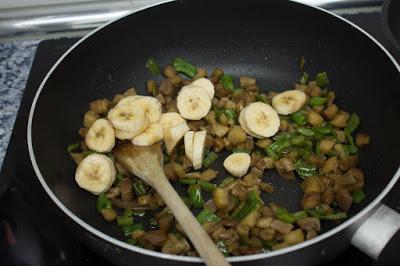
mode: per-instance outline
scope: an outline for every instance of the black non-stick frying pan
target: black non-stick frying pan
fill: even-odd
[[[352,207],[351,218],[339,225],[326,224],[323,234],[314,239],[289,248],[264,254],[234,257],[229,261],[251,265],[272,264],[308,265],[321,263],[335,256],[347,248],[351,242],[373,257],[377,257],[385,245],[400,227],[400,215],[380,203],[382,199],[395,184],[399,176],[399,159],[398,122],[400,114],[399,66],[384,48],[374,39],[355,25],[323,10],[290,1],[239,1],[184,0],[159,5],[134,13],[105,26],[87,36],[67,52],[50,71],[41,85],[32,105],[28,128],[29,151],[36,174],[51,199],[70,217],[77,234],[98,253],[114,262],[126,265],[130,264],[150,265],[155,263],[180,265],[190,262],[201,262],[199,258],[168,255],[146,250],[127,244],[119,229],[103,220],[95,210],[95,197],[79,188],[74,181],[75,166],[65,149],[67,145],[77,139],[76,130],[80,127],[83,114],[92,100],[112,96],[132,86],[145,95],[145,81],[153,77],[143,65],[150,55],[164,65],[176,56],[180,56],[197,65],[211,70],[218,66],[234,76],[245,75],[256,77],[261,88],[279,90],[289,89],[299,77],[298,61],[302,55],[307,59],[306,68],[307,73],[327,72],[340,105],[346,110],[358,113],[362,119],[361,131],[371,135],[372,143],[362,151],[359,160],[366,177],[366,200],[360,205]],[[277,202],[293,211],[299,209],[299,200],[302,194],[296,181],[289,182],[269,172],[263,178],[275,185],[277,191],[263,199],[267,202]],[[224,170],[221,165],[218,170],[224,175]]]
[[[385,0],[383,3],[381,15],[382,26],[386,37],[389,41],[393,48],[394,53],[400,55],[400,1]]]

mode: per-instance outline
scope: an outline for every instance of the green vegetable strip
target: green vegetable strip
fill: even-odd
[[[237,147],[236,147],[232,149],[232,153],[246,153],[250,154],[250,151],[243,148]]]
[[[105,193],[101,193],[98,197],[96,204],[96,208],[98,212],[101,212],[103,208],[104,209],[110,209],[112,208],[112,204],[110,200],[107,197]]]
[[[67,150],[69,152],[71,152],[75,150],[80,147],[80,143],[78,142],[76,143],[75,143],[68,145]]]
[[[277,160],[279,157],[275,151],[269,146],[265,149],[266,154],[274,160]]]
[[[302,135],[298,135],[300,136],[296,136],[290,139],[291,144],[295,145],[296,146],[304,146],[306,138],[305,140],[305,137]]]
[[[141,196],[145,194],[146,194],[146,189],[142,180],[138,179],[133,183],[133,185],[134,189],[137,196]]]
[[[309,104],[312,106],[319,106],[323,105],[327,102],[327,98],[325,97],[312,97],[310,100]]]
[[[220,221],[220,218],[215,214],[208,209],[206,208],[198,214],[196,218],[200,224],[202,224],[206,222],[216,222]]]
[[[149,224],[153,229],[158,227],[158,221],[154,218],[150,218],[149,223]]]
[[[293,223],[296,221],[296,218],[290,213],[285,209],[281,208],[278,208],[276,212],[277,218],[282,221],[288,223],[292,224]]]
[[[133,215],[139,217],[143,217],[145,215],[145,211],[143,210],[135,210],[137,211],[133,211]]]
[[[306,128],[299,128],[298,127],[297,132],[305,136],[312,137],[310,136],[314,136],[314,131],[312,129]]]
[[[225,257],[229,256],[229,252],[225,243],[223,240],[221,240],[216,243],[218,249]]]
[[[248,194],[246,203],[240,208],[232,214],[232,218],[239,221],[243,219],[249,215],[251,213],[263,205],[262,201],[259,197],[256,191],[249,191]]]
[[[353,133],[358,127],[360,123],[360,119],[358,115],[354,113],[352,113],[349,119],[346,127],[349,133]]]
[[[181,178],[177,181],[182,184],[192,185],[197,184],[197,179],[196,179]]]
[[[217,160],[218,156],[218,154],[212,151],[211,152],[210,151],[204,159],[203,162],[203,166],[207,168],[211,166],[211,164],[215,162]]]
[[[117,222],[118,226],[123,226],[132,225],[133,223],[133,217],[127,217],[121,216],[117,216]]]
[[[172,64],[176,71],[185,75],[191,78],[192,78],[196,75],[197,71],[196,67],[185,61],[184,59],[178,57],[173,60]]]
[[[319,87],[323,87],[329,85],[329,80],[326,72],[321,72],[316,75],[315,80],[317,84]]]
[[[201,181],[203,180],[198,180],[198,184],[199,184],[201,188],[207,191],[211,191],[210,192],[214,190],[217,186],[217,185],[212,183]]]
[[[134,214],[132,210],[128,209],[125,209],[123,215],[125,217],[130,217]]]
[[[306,84],[309,78],[309,75],[305,72],[303,72],[302,77],[301,77],[299,82],[304,85]]]
[[[318,208],[310,209],[306,209],[305,211],[310,215],[314,217],[316,217],[322,220],[338,220],[347,218],[347,213],[343,212],[340,212],[332,214],[326,214],[326,213],[323,209],[316,207]]]
[[[129,236],[135,231],[139,230],[143,230],[143,224],[141,223],[136,223],[138,224],[133,224],[125,226],[122,227],[122,230],[125,236]]]
[[[301,219],[306,218],[308,217],[307,213],[304,211],[300,211],[293,213],[293,215],[296,220],[296,221]]]
[[[360,190],[354,191],[352,195],[353,195],[353,202],[356,203],[360,203],[366,196],[363,190],[361,188]]]
[[[307,119],[306,116],[301,113],[297,112],[298,113],[293,113],[290,117],[293,122],[298,125],[305,125],[307,123]]]
[[[146,62],[145,67],[148,68],[151,73],[155,75],[160,73],[160,68],[159,66],[153,58],[148,58],[148,60]]]
[[[84,150],[83,152],[82,150],[82,155],[85,157],[96,152],[92,151],[93,150]]]
[[[295,169],[299,176],[303,178],[305,178],[311,176],[317,176],[318,174],[317,167],[313,165],[309,165],[305,163],[301,160],[298,160],[295,165]]]
[[[264,97],[258,94],[253,95],[255,96],[255,100],[258,101],[265,103],[268,103],[268,100]]]
[[[189,188],[188,192],[192,207],[199,208],[203,207],[204,203],[204,201],[201,193],[201,189],[199,185],[197,184],[195,185],[191,185]]]
[[[314,132],[314,134],[328,135],[328,134],[332,133],[332,126],[329,124],[323,127],[315,127],[312,129]]]
[[[122,174],[121,173],[117,173],[116,176],[116,182],[118,183],[124,178]]]
[[[235,179],[234,177],[230,176],[221,181],[220,185],[218,186],[222,187],[234,181]]]
[[[232,76],[230,75],[226,75],[226,74],[221,77],[221,82],[224,88],[228,89],[232,91],[235,89]]]

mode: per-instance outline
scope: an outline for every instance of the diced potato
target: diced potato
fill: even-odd
[[[331,105],[324,110],[322,114],[323,114],[324,117],[328,120],[330,120],[334,118],[337,113],[338,113],[339,109],[337,106],[338,105],[333,104]]]
[[[84,158],[83,154],[81,153],[70,152],[70,155],[77,165],[81,162]]]
[[[326,153],[330,151],[331,151],[335,144],[335,141],[334,141],[330,139],[322,139],[321,141],[320,139],[319,145],[319,149],[321,153]]]
[[[312,192],[304,194],[303,198],[300,203],[303,209],[308,209],[317,207],[319,205],[321,197],[321,194],[316,192]]]
[[[343,159],[343,158],[347,157],[347,153],[343,145],[341,144],[335,144],[333,148],[333,149],[336,153],[338,155],[339,159]]]
[[[166,79],[162,80],[159,87],[159,91],[165,96],[172,96],[175,90],[175,88],[173,84],[170,80]]]
[[[218,209],[222,209],[229,205],[229,193],[226,189],[220,188],[215,188],[213,192],[213,200]]]
[[[110,107],[111,103],[108,99],[101,99],[91,102],[90,103],[90,110],[97,114],[102,114],[108,112]]]
[[[370,143],[370,136],[365,134],[357,134],[356,141],[357,146],[361,147]]]
[[[107,209],[105,208],[101,210],[101,214],[102,214],[105,220],[110,222],[116,219],[117,215],[117,212],[113,209]]]
[[[170,65],[166,65],[168,66],[165,66],[162,72],[163,76],[168,79],[175,77],[177,74],[176,70]]]
[[[324,204],[329,205],[333,202],[335,197],[332,187],[328,187],[322,194],[321,198],[321,202]]]
[[[93,124],[99,117],[99,115],[94,112],[90,110],[84,114],[83,124],[85,126],[83,127],[90,128]]]
[[[260,228],[269,228],[273,220],[273,218],[271,217],[262,217],[257,221],[256,226]]]
[[[313,126],[321,126],[321,125],[324,120],[322,116],[316,112],[314,111],[310,111],[307,116],[307,122]]]
[[[200,78],[207,77],[207,72],[204,68],[198,67],[197,70],[196,74],[193,78],[193,80],[199,79]]]
[[[150,200],[151,196],[150,194],[144,194],[146,195],[142,195],[137,198],[139,205],[148,205]]]
[[[332,91],[328,91],[327,98],[327,102],[326,104],[328,107],[332,105],[336,96],[335,94],[336,93]]]
[[[137,240],[144,236],[145,235],[145,231],[143,230],[137,230],[133,231],[131,237],[133,238],[131,239]]]
[[[218,152],[217,153],[221,151],[224,147],[224,143],[222,139],[218,137],[214,138],[214,146],[213,148],[214,152]]]
[[[235,125],[230,130],[227,137],[229,140],[233,145],[237,145],[246,141],[247,137],[245,132],[242,128],[241,126]],[[220,135],[219,137],[221,137]]]
[[[263,182],[261,183],[260,184],[260,189],[265,192],[269,193],[273,193],[274,192],[274,188],[272,184]]]
[[[185,178],[183,177],[187,174],[186,173],[184,169],[181,164],[175,162],[171,162],[173,169],[174,170],[176,175],[180,178]]]
[[[241,76],[240,79],[240,86],[244,88],[251,85],[255,85],[256,83],[256,79],[254,78],[243,76]]]
[[[212,134],[213,134],[219,137],[220,138],[224,137],[229,131],[231,129],[227,126],[225,126],[217,122],[214,122],[212,125],[212,131],[211,129]]]
[[[309,193],[314,192],[321,193],[323,190],[323,184],[319,177],[315,176],[312,176],[308,177],[302,182],[301,187],[304,193]]]
[[[319,233],[315,230],[311,229],[312,230],[307,231],[306,238],[306,240],[309,240],[317,236],[318,234]]]
[[[133,88],[129,88],[128,90],[123,93],[123,95],[124,97],[137,95],[136,90]]]
[[[345,128],[347,126],[347,122],[349,118],[350,115],[347,113],[343,111],[339,111],[330,122],[333,126],[341,128]]]
[[[277,250],[285,248],[289,246],[289,244],[284,242],[280,243],[278,243],[273,245],[272,248],[272,250]]]
[[[204,181],[208,182],[212,180],[217,177],[218,173],[219,172],[212,169],[211,170],[210,168],[206,170],[200,174],[200,179]]]
[[[336,172],[337,170],[338,165],[338,161],[336,156],[335,156],[326,160],[319,171],[323,174],[327,174],[332,172]]]
[[[266,228],[262,230],[261,230],[259,234],[259,237],[264,240],[266,241],[270,241],[273,240],[275,234],[275,230],[271,228]]]
[[[168,179],[173,181],[177,179],[177,175],[176,174],[172,163],[168,163],[164,165],[164,170],[165,174]]]
[[[260,214],[258,210],[255,210],[246,216],[240,223],[241,224],[246,226],[250,228],[254,227],[256,225],[258,218],[259,220]]]
[[[263,149],[267,148],[270,144],[272,144],[273,141],[271,139],[267,138],[265,138],[257,140],[255,144],[256,144],[256,146]]]
[[[336,136],[336,140],[337,138],[338,143],[342,143],[346,141],[346,136],[344,131],[342,130],[337,130],[336,132],[335,130]]]
[[[322,95],[322,89],[320,87],[316,86],[315,86],[311,88],[309,95],[312,97],[318,97]]]
[[[290,245],[294,245],[299,243],[304,242],[304,236],[303,231],[299,228],[284,235],[283,238],[284,242],[289,244]]]

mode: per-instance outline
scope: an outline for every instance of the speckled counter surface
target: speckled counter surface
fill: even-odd
[[[33,41],[20,41],[0,43],[0,167],[1,167],[15,120],[21,99],[35,53],[39,41],[35,40]]]

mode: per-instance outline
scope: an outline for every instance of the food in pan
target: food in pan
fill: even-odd
[[[102,99],[91,102],[89,111],[84,114],[83,126],[79,131],[81,141],[68,147],[68,151],[77,164],[75,179],[80,187],[98,196],[96,207],[104,219],[120,226],[129,243],[148,249],[174,254],[196,256],[196,252],[160,196],[145,183],[125,170],[113,157],[113,148],[123,143],[131,142],[135,145],[147,146],[161,141],[163,145],[165,174],[172,183],[186,188],[187,193],[181,196],[225,256],[246,255],[284,248],[313,238],[321,232],[321,223],[328,221],[339,222],[346,218],[351,206],[364,200],[364,174],[357,166],[359,148],[371,142],[367,134],[354,135],[360,123],[359,115],[341,110],[334,102],[336,96],[334,91],[328,89],[329,81],[326,72],[318,73],[313,80],[309,80],[309,75],[304,73],[292,89],[281,92],[265,91],[258,86],[255,78],[242,76],[237,84],[232,76],[217,67],[210,76],[205,69],[195,66],[178,57],[162,69],[163,79],[159,82],[150,79],[146,84],[149,95],[137,95],[134,89],[115,95],[112,100]],[[278,202],[268,202],[268,194],[274,193],[274,186],[266,181],[273,170],[288,182],[301,178],[301,188],[304,193],[297,212],[290,212]],[[152,58],[145,64],[153,74],[159,74],[160,68]],[[226,171],[220,172],[214,170],[218,157]]]

